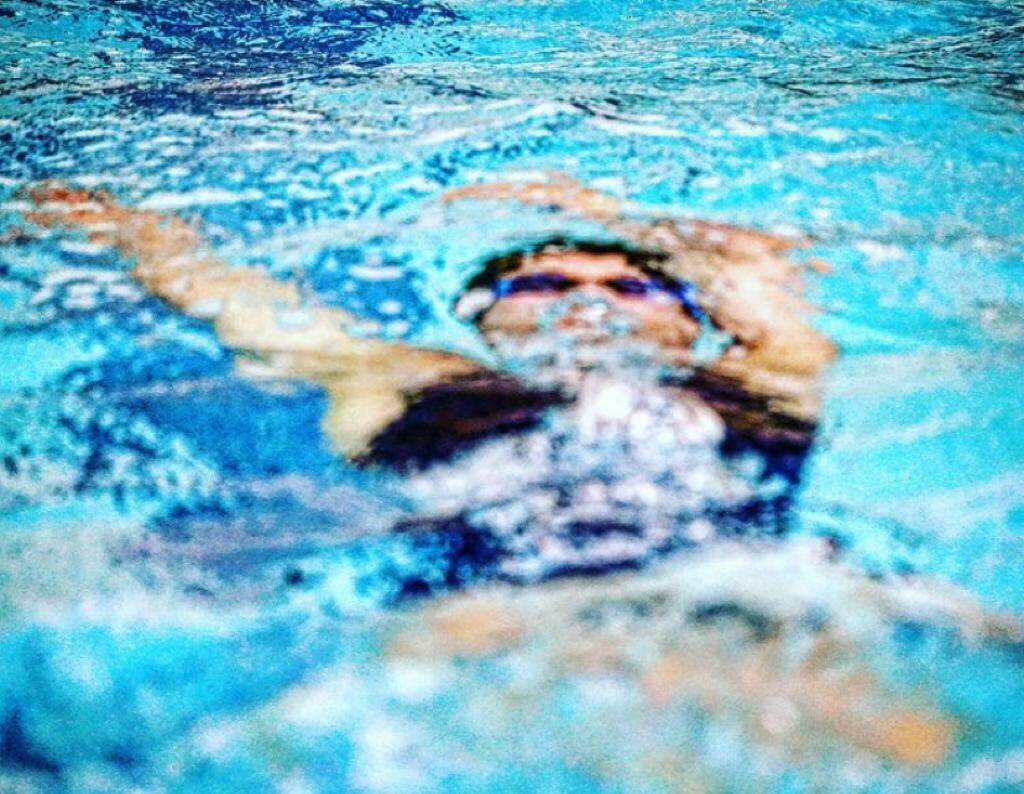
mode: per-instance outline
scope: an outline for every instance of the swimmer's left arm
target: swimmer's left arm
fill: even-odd
[[[340,310],[323,307],[309,316],[309,326],[300,330],[298,312],[308,306],[296,284],[277,279],[261,267],[233,267],[211,253],[197,226],[176,215],[124,206],[107,191],[74,189],[58,183],[42,183],[28,192],[34,207],[25,218],[41,226],[83,229],[91,242],[112,247],[135,262],[131,276],[148,291],[191,316],[212,321],[222,342],[234,349],[258,353],[323,351],[345,341],[350,347],[354,339],[343,331],[342,324],[354,319]],[[374,345],[368,342],[360,346],[368,352]]]

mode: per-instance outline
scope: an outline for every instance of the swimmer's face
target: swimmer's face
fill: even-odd
[[[585,341],[599,343],[619,334],[651,342],[666,351],[678,352],[690,349],[700,332],[700,326],[671,291],[671,285],[652,276],[632,264],[621,253],[591,253],[575,251],[542,252],[525,257],[518,268],[503,275],[498,299],[478,320],[485,337],[532,335],[551,328],[572,333]]]

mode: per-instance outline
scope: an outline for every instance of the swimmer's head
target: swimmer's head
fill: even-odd
[[[461,317],[473,320],[488,340],[527,337],[550,332],[564,332],[586,342],[602,343],[617,336],[653,343],[665,352],[677,353],[689,350],[700,335],[703,316],[694,286],[663,275],[660,266],[668,259],[664,254],[612,244],[578,243],[555,239],[525,250],[491,259],[467,286],[455,309]]]

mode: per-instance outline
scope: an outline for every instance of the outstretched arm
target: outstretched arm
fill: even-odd
[[[232,267],[211,254],[197,228],[175,215],[126,207],[105,191],[84,191],[49,182],[28,192],[35,209],[25,214],[29,220],[46,227],[82,228],[93,242],[110,245],[136,261],[132,276],[150,292],[192,316],[212,321],[220,341],[262,365],[248,370],[275,377],[308,379],[325,387],[331,399],[324,428],[341,452],[354,456],[361,454],[378,431],[401,415],[409,395],[447,379],[480,371],[481,365],[456,355],[406,346],[399,343],[354,337],[346,330],[356,319],[340,309],[320,304],[303,294],[296,284],[277,279],[261,267]]]

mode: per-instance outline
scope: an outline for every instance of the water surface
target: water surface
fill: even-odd
[[[1022,612],[1024,279],[1024,81],[1024,6],[1011,2],[361,2],[107,2],[10,0],[0,11],[0,323],[0,625],[0,774],[10,790],[679,790],[730,790],[1015,791],[1024,781],[1021,652],[905,623],[893,630],[844,578],[817,577],[800,544],[826,534],[844,547],[844,566],[881,576],[908,571],[967,589],[988,609]],[[498,626],[493,644],[461,650],[441,601],[407,609],[386,606],[402,571],[431,562],[382,532],[408,510],[401,484],[338,459],[318,430],[325,397],[306,385],[267,390],[243,378],[210,328],[145,295],[129,276],[130,263],[71,234],[23,235],[19,187],[45,177],[112,189],[125,203],[198,217],[220,255],[234,264],[258,264],[367,319],[367,333],[479,355],[479,339],[449,312],[460,287],[484,257],[567,226],[549,212],[515,206],[440,205],[445,189],[486,179],[527,177],[559,170],[629,201],[635,214],[696,216],[809,235],[833,271],[811,285],[824,310],[817,322],[842,349],[828,380],[822,430],[795,509],[791,544],[767,554],[675,558],[629,579],[590,579],[579,591],[598,600],[668,588],[680,605],[625,632],[620,656],[602,668],[565,660],[588,644],[587,626],[558,585],[503,591],[498,603],[454,602]],[[671,580],[680,570],[725,589],[755,580],[780,610],[843,613],[873,675],[913,703],[954,715],[957,742],[940,763],[899,765],[867,749],[813,743],[814,726],[783,751],[747,705],[685,697],[655,706],[658,681],[643,653],[673,643],[671,625],[703,596]],[[672,651],[679,657],[716,659],[699,632]],[[447,656],[416,632],[422,623],[450,638]]]

